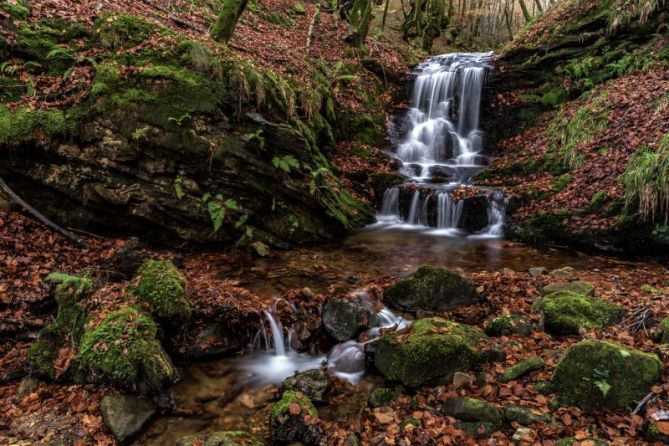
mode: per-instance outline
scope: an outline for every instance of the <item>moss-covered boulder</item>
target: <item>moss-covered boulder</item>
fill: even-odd
[[[607,410],[623,410],[634,405],[646,395],[651,387],[661,376],[662,366],[658,357],[629,347],[609,342],[593,340],[585,340],[568,348],[565,355],[556,368],[553,378],[557,398],[562,405],[577,406],[587,412],[595,412]]]
[[[485,350],[487,337],[475,327],[439,318],[426,318],[417,321],[403,331],[383,335],[377,343],[374,358],[374,365],[387,379],[400,382],[405,385],[415,387],[438,382],[450,382],[455,372],[469,370],[475,365],[485,360],[486,356]]]
[[[149,304],[153,313],[160,318],[171,319],[182,319],[190,317],[191,311],[191,306],[186,294],[187,281],[184,275],[170,261],[154,260],[149,260],[142,265],[137,274],[136,283],[131,289],[132,293],[141,301]]]
[[[542,289],[542,294],[546,295],[561,291],[566,291],[578,294],[589,296],[593,296],[595,289],[594,285],[590,282],[577,280],[577,281],[568,282],[564,283],[554,283],[548,285]]]
[[[156,413],[155,409],[149,401],[140,397],[129,395],[114,394],[104,397],[100,404],[100,409],[103,420],[119,444],[126,444],[136,436],[143,429]]]
[[[157,339],[158,326],[149,316],[132,307],[124,307],[109,314],[94,328],[88,329],[83,335],[76,358],[81,366],[92,378],[106,380],[122,385],[147,385],[149,389],[157,392],[165,389],[172,383],[175,371],[171,360]]]
[[[515,334],[525,337],[529,337],[534,329],[531,321],[523,316],[513,314],[515,315],[504,315],[493,318],[487,323],[484,330],[487,335],[495,337],[507,336]]]
[[[306,444],[315,444],[322,435],[321,428],[315,424],[319,414],[308,396],[301,392],[287,391],[283,393],[282,398],[271,406],[269,423],[270,425],[270,437],[273,443],[284,443],[300,441]]]
[[[279,386],[280,393],[284,393],[288,391],[303,392],[311,401],[320,402],[325,402],[333,386],[332,380],[323,369],[312,369],[294,375],[285,379]]]
[[[510,367],[497,376],[498,381],[504,383],[521,377],[533,371],[539,370],[543,368],[545,364],[544,360],[538,356],[533,356]]]
[[[364,302],[360,300],[329,299],[324,305],[322,315],[323,326],[328,334],[337,341],[342,342],[354,338],[366,328],[373,326],[376,322],[376,315],[373,306],[368,302]]]
[[[442,414],[456,418],[462,421],[475,422],[488,422],[497,428],[501,427],[504,416],[504,412],[492,404],[478,399],[466,397],[456,397],[454,398],[448,398],[438,409]]]
[[[515,422],[519,424],[527,426],[535,423],[550,422],[550,415],[543,413],[524,407],[511,404],[504,407],[504,416],[507,422]]]
[[[246,432],[240,431],[220,431],[209,434],[202,434],[190,435],[182,438],[175,444],[178,446],[191,446],[195,445],[206,446],[237,446],[241,444],[248,446],[262,446],[263,444],[258,438]]]
[[[621,310],[618,306],[605,300],[590,297],[566,291],[560,291],[544,297],[540,304],[545,320],[545,327],[548,332],[559,334],[578,334],[581,329],[587,330],[604,327],[619,321],[622,315]]]
[[[417,271],[405,278],[400,280],[384,291],[383,301],[391,307],[409,311],[425,310],[430,311],[442,311],[473,304],[478,302],[479,297],[476,291],[474,284],[453,271],[432,266],[422,266]]]
[[[91,291],[94,285],[91,278],[55,273],[47,276],[47,280],[60,282],[55,289],[55,298],[57,305],[57,312],[54,322],[40,331],[37,341],[30,347],[27,353],[27,359],[28,369],[31,375],[48,379],[54,379],[57,374],[53,364],[58,354],[59,349],[65,345],[76,345],[79,341],[83,332],[84,325],[88,316],[84,303],[84,299]]]

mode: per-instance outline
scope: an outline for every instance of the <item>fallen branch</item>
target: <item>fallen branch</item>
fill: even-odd
[[[320,9],[318,9],[314,15],[311,21],[308,32],[306,43],[306,51],[307,55],[309,54],[309,50],[312,43],[313,35],[315,28],[315,26],[319,18],[320,14]]]
[[[0,176],[0,188],[5,194],[9,196],[11,202],[21,207],[29,214],[49,228],[78,245],[87,249],[88,244],[71,232],[57,225],[27,203],[11,190]]]

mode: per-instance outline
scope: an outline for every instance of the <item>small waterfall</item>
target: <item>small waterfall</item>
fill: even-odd
[[[271,337],[274,348],[276,355],[282,356],[286,356],[286,349],[284,336],[283,332],[283,328],[280,322],[274,316],[271,311],[265,310],[264,313],[270,326],[271,332]]]
[[[470,217],[465,219],[464,228],[460,225],[465,204],[463,200],[454,200],[451,192],[456,189],[471,187],[471,182],[489,161],[484,153],[483,134],[479,127],[481,106],[487,73],[491,65],[492,53],[454,53],[431,58],[419,65],[414,72],[415,78],[412,96],[413,106],[406,113],[406,127],[410,130],[397,147],[396,156],[401,163],[400,172],[409,177],[409,185],[390,188],[386,190],[378,220],[381,225],[394,227],[401,222],[417,229],[436,224],[437,230],[427,231],[433,234],[450,235],[465,235]],[[484,232],[486,237],[501,237],[505,206],[500,205],[500,199],[489,199],[488,225]],[[481,236],[479,225],[472,232],[476,231]],[[413,193],[410,200],[406,194]],[[436,208],[436,218],[432,212]]]
[[[503,236],[503,228],[506,208],[508,200],[501,192],[495,191],[489,199],[489,205],[487,215],[488,226],[484,232],[485,235],[493,237],[499,237]]]

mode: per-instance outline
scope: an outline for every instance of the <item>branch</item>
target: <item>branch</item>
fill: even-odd
[[[71,232],[57,225],[27,203],[11,190],[0,176],[0,189],[8,195],[10,199],[10,201],[20,206],[29,214],[49,228],[75,243],[79,246],[84,248],[88,248],[88,244]]]
[[[306,44],[306,51],[307,55],[309,54],[309,50],[312,42],[313,35],[315,28],[315,26],[317,22],[320,15],[320,9],[318,9],[314,15],[311,21],[308,32]]]

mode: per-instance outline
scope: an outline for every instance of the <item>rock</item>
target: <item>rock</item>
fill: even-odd
[[[590,282],[584,281],[576,281],[564,283],[554,283],[548,285],[542,289],[542,295],[546,295],[561,291],[566,291],[588,296],[593,296],[595,289],[594,285]]]
[[[534,433],[531,429],[522,427],[517,429],[514,433],[512,437],[512,441],[516,444],[533,444],[535,437]]]
[[[554,393],[555,389],[554,384],[550,381],[540,381],[534,383],[533,386],[536,392],[543,394],[550,394]]]
[[[257,255],[261,257],[265,257],[269,256],[271,252],[269,247],[264,243],[260,241],[258,241],[251,243],[251,247]]]
[[[248,446],[261,446],[264,444],[258,438],[246,432],[240,431],[219,431],[207,435],[203,434],[190,435],[182,438],[176,443],[176,446],[191,446],[195,444],[202,446],[237,446],[241,444]]]
[[[504,407],[504,413],[505,419],[509,422],[516,422],[522,425],[530,425],[536,423],[545,423],[550,421],[550,415],[535,411],[531,409],[515,405],[508,405]]]
[[[555,444],[555,446],[579,446],[585,444],[589,446],[608,446],[608,441],[596,438],[590,437],[583,438],[577,439],[574,437],[568,437],[558,440]]]
[[[595,340],[585,340],[569,347],[565,355],[556,367],[553,378],[557,398],[562,405],[577,406],[587,413],[609,410],[623,410],[633,406],[644,397],[661,376],[662,364],[656,355],[648,354],[632,348],[614,343]]]
[[[136,436],[146,425],[152,418],[156,412],[153,406],[145,399],[129,395],[115,394],[104,397],[100,404],[100,408],[103,420],[117,441],[121,444],[126,444]]]
[[[487,227],[488,223],[488,215],[489,200],[487,196],[483,195],[475,195],[475,196],[463,198],[463,205],[462,212],[458,226],[468,232],[477,232]]]
[[[381,407],[389,405],[395,398],[399,393],[389,388],[375,388],[370,394],[368,400],[368,405],[373,408]]]
[[[573,278],[574,276],[575,271],[573,267],[564,267],[557,269],[553,270],[549,273],[551,276],[568,280]]]
[[[621,309],[616,305],[605,300],[585,296],[566,291],[562,291],[545,296],[539,304],[544,315],[546,331],[556,334],[579,334],[581,329],[587,330],[604,327],[617,322],[621,319]]]
[[[455,427],[463,431],[469,435],[477,439],[482,439],[490,437],[493,433],[499,429],[495,424],[487,421],[475,421],[471,422],[467,421],[458,421],[455,423]]]
[[[388,379],[412,387],[417,387],[437,382],[450,383],[456,371],[467,371],[477,364],[484,361],[486,357],[485,347],[487,338],[480,330],[475,327],[450,321],[440,318],[427,318],[416,321],[408,328],[399,332],[387,333],[380,338],[374,354],[374,366]]]
[[[322,314],[322,319],[323,325],[327,333],[338,342],[342,342],[354,338],[365,329],[375,325],[376,321],[376,314],[371,303],[357,297],[352,301],[341,299],[330,299],[325,303]]]
[[[669,318],[666,318],[660,322],[657,329],[656,334],[659,339],[660,337],[660,343],[663,344],[669,344]]]
[[[322,432],[320,427],[312,423],[313,420],[318,418],[318,412],[308,397],[300,392],[287,391],[283,393],[281,400],[273,404],[270,409],[270,438],[273,443],[281,443],[299,441],[306,444],[316,444],[322,435]]]
[[[321,369],[313,369],[298,373],[293,376],[286,378],[279,386],[279,392],[283,393],[287,391],[291,391],[302,392],[314,402],[326,402],[329,394],[332,388],[332,381],[325,371]]]
[[[39,382],[37,379],[30,377],[24,377],[21,381],[17,391],[16,400],[19,402],[25,397],[30,394],[35,390],[36,390]]]
[[[455,389],[458,389],[464,386],[473,384],[475,381],[475,377],[471,375],[465,373],[459,372],[455,372],[452,383]]]
[[[150,305],[152,313],[161,318],[170,319],[185,319],[190,317],[191,307],[186,292],[187,281],[184,275],[170,261],[154,260],[146,261],[138,272],[135,284],[130,289],[131,293],[135,295],[140,302],[145,302]]]
[[[530,336],[533,330],[532,322],[528,319],[520,315],[503,315],[494,318],[487,323],[485,327],[485,333],[489,336],[498,337],[516,334],[526,337]]]
[[[110,278],[113,280],[123,281],[131,279],[134,276],[145,260],[145,256],[138,250],[139,244],[139,239],[132,238],[127,241],[117,250],[115,250],[111,257],[103,264],[103,268],[115,274],[110,274]]]
[[[537,356],[533,356],[510,367],[502,373],[498,375],[497,380],[503,383],[519,378],[530,372],[542,369],[545,364],[543,359]]]
[[[238,351],[241,347],[240,343],[238,339],[231,339],[224,335],[223,326],[219,323],[214,322],[203,326],[197,327],[192,341],[190,342],[186,353],[189,358],[196,359],[209,359],[218,357]]]
[[[462,421],[479,422],[489,422],[497,429],[501,428],[504,414],[502,410],[491,404],[485,401],[467,397],[456,397],[446,399],[443,404],[436,409],[444,415],[453,417]]]
[[[383,298],[385,303],[391,307],[409,311],[423,310],[428,311],[442,311],[473,304],[479,301],[479,297],[472,283],[455,272],[448,270],[431,266],[422,266],[417,271],[386,289]]]
[[[543,267],[533,267],[528,270],[531,276],[536,277],[547,273],[548,272],[547,268]]]

